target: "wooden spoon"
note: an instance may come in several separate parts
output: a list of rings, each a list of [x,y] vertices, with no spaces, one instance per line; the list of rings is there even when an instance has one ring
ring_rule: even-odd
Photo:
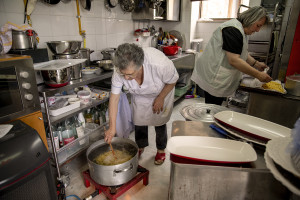
[[[116,161],[117,158],[113,149],[111,142],[109,143],[110,147],[110,151],[111,150],[113,155]],[[104,131],[106,131],[106,127],[104,125]]]

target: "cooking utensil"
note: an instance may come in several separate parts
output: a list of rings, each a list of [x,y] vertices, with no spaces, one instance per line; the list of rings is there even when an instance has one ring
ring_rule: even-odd
[[[116,160],[117,158],[113,149],[111,142],[109,143],[110,147],[110,151],[111,150],[113,155]],[[106,127],[104,125],[104,131],[106,131]]]
[[[25,31],[17,30],[12,30],[12,45],[11,49],[13,50],[28,49],[29,49],[29,42],[28,37]]]
[[[174,37],[178,39],[178,44],[176,45],[180,46],[184,51],[186,49],[185,45],[186,43],[184,35],[180,33],[181,32],[175,30],[171,30],[169,33],[169,34],[174,36]]]
[[[113,60],[115,54],[116,48],[107,48],[101,51],[101,52],[103,55],[103,60]]]
[[[91,7],[91,0],[80,0],[80,2],[83,8],[89,11],[90,11]]]
[[[44,0],[45,3],[52,4],[52,5],[57,4],[61,1],[59,0]]]
[[[119,1],[121,9],[126,12],[132,12],[135,8],[135,1],[133,0],[121,0]]]
[[[82,41],[48,41],[50,42],[46,42],[46,43],[48,47],[54,55],[55,54],[77,54],[79,52],[81,45]]]
[[[99,184],[109,186],[114,186],[123,184],[131,180],[135,176],[137,172],[138,160],[138,147],[136,143],[129,139],[123,138],[114,137],[112,141],[115,150],[126,151],[132,155],[133,157],[129,160],[127,162],[116,165],[106,166],[97,164],[94,160],[96,157],[103,153],[110,151],[110,147],[104,140],[100,140],[92,144],[88,149],[86,153],[90,174],[92,179]]]
[[[104,69],[105,70],[110,71],[114,69],[114,66],[112,60],[101,60],[97,61],[97,63],[99,67]]]
[[[177,54],[180,47],[176,46],[163,46],[163,52],[168,56],[176,55]]]
[[[195,103],[195,104],[188,105],[184,107],[180,110],[181,115],[187,120],[192,121],[212,122],[214,122],[214,114],[228,109],[225,107],[212,104],[199,103]]]
[[[82,78],[82,64],[77,64],[72,66],[72,71],[71,80],[74,80]]]
[[[81,48],[78,53],[79,57],[82,58],[87,59],[86,64],[86,66],[90,66],[90,54],[94,52],[94,50],[90,50],[89,48]]]
[[[299,96],[300,96],[300,74],[296,74],[296,75],[287,76],[286,79],[285,87],[288,93],[292,95]]]
[[[41,74],[46,85],[50,86],[51,87],[60,87],[64,86],[68,84],[71,78],[72,70],[71,66],[66,68],[54,70],[43,70],[42,69]]]

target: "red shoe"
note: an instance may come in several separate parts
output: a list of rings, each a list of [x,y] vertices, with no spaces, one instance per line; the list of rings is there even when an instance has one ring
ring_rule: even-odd
[[[154,163],[157,165],[160,165],[164,163],[165,157],[165,153],[161,153],[157,152],[157,154],[156,154]]]

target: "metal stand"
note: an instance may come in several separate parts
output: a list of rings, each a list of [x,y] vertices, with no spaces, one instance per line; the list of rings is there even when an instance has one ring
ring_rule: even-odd
[[[89,170],[83,172],[84,181],[85,187],[89,187],[91,182],[95,187],[95,189],[99,191],[98,195],[99,193],[100,195],[102,191],[106,197],[111,200],[117,200],[117,198],[127,191],[132,187],[142,180],[144,185],[148,185],[149,181],[149,172],[147,169],[140,166],[138,166],[138,173],[133,179],[126,183],[120,186],[121,187],[116,186],[110,187],[101,185],[95,182],[90,176]]]

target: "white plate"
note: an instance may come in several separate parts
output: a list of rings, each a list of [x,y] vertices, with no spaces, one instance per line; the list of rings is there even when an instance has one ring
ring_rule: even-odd
[[[220,124],[221,123],[215,122],[217,125],[218,126],[226,131],[231,134],[237,137],[253,143],[261,145],[266,146],[266,142],[260,140],[256,138],[252,138],[251,136],[241,133],[233,129],[231,129]]]
[[[269,153],[265,152],[264,156],[267,168],[269,169],[275,178],[279,181],[291,191],[297,195],[300,195],[300,190],[296,187],[280,173],[276,167],[275,164],[272,159],[268,154]]]
[[[167,149],[170,153],[180,157],[193,159],[204,162],[229,163],[246,163],[255,161],[257,159],[257,155],[255,151],[249,144],[242,142],[231,140],[219,138],[199,136],[178,136],[169,138],[167,145]]]
[[[300,173],[297,171],[292,162],[290,154],[287,148],[290,143],[292,140],[292,138],[288,137],[284,138],[279,138],[273,139],[268,142],[266,146],[266,151],[271,158],[272,158],[275,163],[279,165],[283,168],[296,176],[298,176],[300,179]]]
[[[53,60],[45,62],[34,64],[34,70],[57,70],[62,69],[73,66],[74,65],[80,64],[85,62],[87,60],[85,59],[59,59],[57,60]]]
[[[214,115],[215,120],[224,125],[234,129],[243,133],[248,134],[254,137],[258,138],[262,140],[268,141],[268,140],[280,137],[289,137],[291,133],[291,129],[288,128],[263,119],[244,114],[232,111],[223,111]]]
[[[98,69],[96,68],[92,69],[94,68],[86,68],[82,70],[82,73],[86,75],[95,73]]]

